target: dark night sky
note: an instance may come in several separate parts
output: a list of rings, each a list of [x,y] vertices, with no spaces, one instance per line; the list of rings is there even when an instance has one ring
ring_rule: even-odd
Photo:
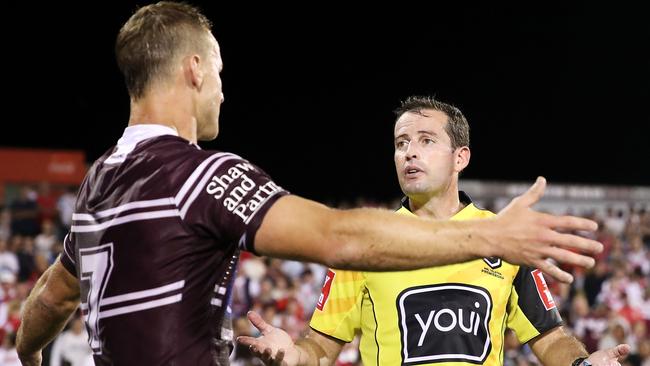
[[[471,179],[531,181],[537,175],[544,175],[552,182],[565,182],[650,185],[650,114],[647,107],[650,99],[650,30],[646,9],[588,4],[542,8],[534,5],[440,5],[427,9],[404,4],[370,10],[331,5],[297,6],[270,4],[259,7],[248,3],[235,7],[211,4],[201,6],[214,23],[214,32],[221,45],[225,68],[222,75],[226,100],[222,108],[220,137],[202,147],[233,151],[258,164],[289,190],[314,198],[348,198],[360,195],[388,198],[399,194],[392,162],[392,111],[403,97],[413,94],[432,94],[463,109],[472,129],[472,161],[464,176]],[[93,8],[58,4],[43,8],[30,5],[10,5],[3,24],[4,48],[5,130],[0,136],[0,146],[84,149],[89,160],[97,158],[118,139],[128,119],[128,97],[113,56],[113,43],[119,27],[136,7],[130,2]],[[17,133],[8,133],[9,126],[17,127]]]

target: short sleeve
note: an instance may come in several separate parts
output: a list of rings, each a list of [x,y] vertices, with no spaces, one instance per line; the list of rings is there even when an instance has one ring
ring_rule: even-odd
[[[356,333],[361,327],[361,303],[363,298],[365,287],[365,279],[362,273],[357,271],[335,270],[330,269],[327,273],[320,297],[310,323],[311,328],[319,332],[346,342],[352,342]]]
[[[73,276],[77,277],[76,266],[76,246],[74,242],[73,237],[69,232],[65,237],[63,243],[63,252],[60,257],[60,260],[62,264]]]
[[[227,153],[217,153],[207,158],[190,174],[188,181],[177,195],[177,203],[182,219],[195,229],[205,235],[216,237],[219,242],[235,242],[240,249],[254,252],[254,238],[263,218],[269,209],[277,199],[289,193],[277,184],[261,169],[236,155]]]
[[[513,282],[513,286],[508,305],[508,312],[507,327],[515,331],[518,339],[521,343],[525,343],[529,341],[533,338],[545,332],[562,324],[562,320],[551,294],[547,286],[542,273],[539,269],[532,269],[528,267],[520,267],[516,276]]]

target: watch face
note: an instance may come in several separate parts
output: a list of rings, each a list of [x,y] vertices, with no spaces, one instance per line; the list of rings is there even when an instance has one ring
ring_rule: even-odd
[[[579,365],[584,366],[592,366],[591,362],[590,362],[587,360],[583,360],[583,362]]]

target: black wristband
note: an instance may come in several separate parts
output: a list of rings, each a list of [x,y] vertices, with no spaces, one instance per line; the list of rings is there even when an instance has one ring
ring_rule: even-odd
[[[580,357],[573,361],[572,365],[570,366],[580,366],[582,363],[587,357]]]

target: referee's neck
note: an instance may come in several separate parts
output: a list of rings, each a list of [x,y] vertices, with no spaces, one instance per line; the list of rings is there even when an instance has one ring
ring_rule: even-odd
[[[457,190],[442,194],[434,195],[425,200],[419,200],[409,197],[409,204],[411,212],[420,217],[441,220],[448,220],[465,207],[465,203],[461,202],[459,198],[459,194]]]

